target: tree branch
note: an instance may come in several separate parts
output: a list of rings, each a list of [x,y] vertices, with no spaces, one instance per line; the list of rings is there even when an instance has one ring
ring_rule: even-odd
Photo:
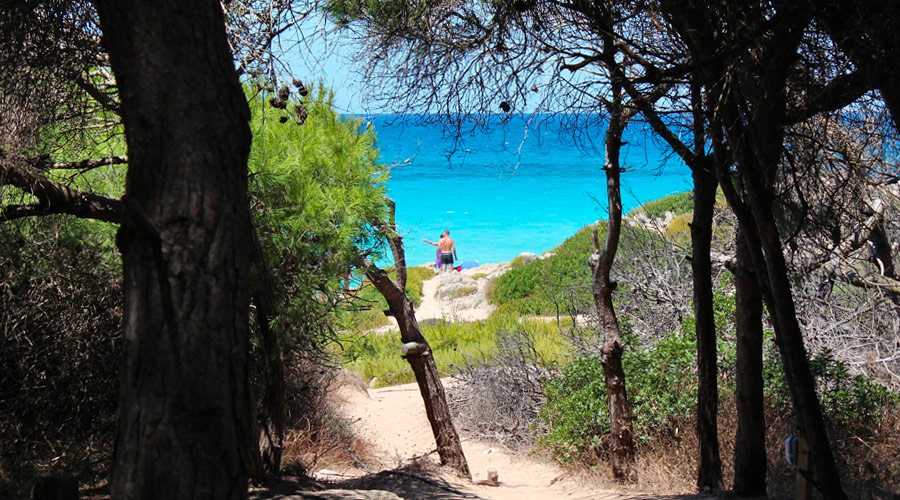
[[[853,73],[837,76],[806,101],[788,109],[785,118],[785,125],[792,125],[806,120],[817,114],[842,108],[854,102],[871,88],[862,74],[858,71]]]
[[[35,160],[34,163],[41,169],[80,170],[89,170],[103,166],[122,164],[128,163],[128,156],[113,156],[102,158],[87,159],[73,162],[52,162],[40,160]]]
[[[121,219],[122,205],[121,200],[79,191],[35,173],[26,168],[0,161],[0,185],[12,185],[38,198],[40,203],[31,205],[13,205],[5,207],[0,215],[0,222],[24,217],[54,214],[67,214],[86,219],[92,219],[115,223],[119,223]]]
[[[75,79],[76,84],[96,101],[105,109],[119,115],[120,111],[118,103],[110,96],[102,91],[90,82],[81,77]]]

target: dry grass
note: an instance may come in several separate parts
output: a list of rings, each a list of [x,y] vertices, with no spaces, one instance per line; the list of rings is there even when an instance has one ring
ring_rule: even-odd
[[[351,423],[339,414],[338,409],[342,403],[337,387],[346,386],[360,390],[366,390],[366,385],[361,376],[353,372],[342,370],[319,379],[319,383],[312,389],[313,395],[306,395],[310,400],[304,406],[301,413],[294,413],[300,417],[290,422],[285,436],[283,456],[283,469],[290,475],[300,476],[309,474],[324,468],[341,471],[359,469],[359,465],[354,461],[353,456],[367,464],[376,460],[372,445],[356,437],[352,431]]]
[[[867,428],[864,436],[857,430],[831,429],[832,442],[842,473],[842,484],[851,499],[900,499],[900,463],[896,459],[900,454],[900,410],[895,410],[879,424]],[[637,485],[627,486],[616,483],[606,462],[601,460],[596,466],[579,465],[570,467],[569,471],[583,482],[602,488],[665,495],[684,495],[688,497],[696,494],[696,476],[697,458],[699,453],[694,422],[685,422],[678,436],[659,436],[650,444],[641,446],[636,457],[636,466],[639,478]],[[784,461],[783,441],[791,432],[791,422],[785,412],[767,411],[767,493],[769,499],[789,499],[794,497],[796,472]],[[737,420],[732,403],[723,400],[719,418],[719,438],[725,490],[716,496],[729,496],[734,474],[733,459]]]

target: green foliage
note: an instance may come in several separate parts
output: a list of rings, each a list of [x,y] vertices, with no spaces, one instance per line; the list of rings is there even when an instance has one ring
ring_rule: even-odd
[[[428,12],[432,9],[432,3],[422,0],[328,0],[325,5],[325,10],[336,24],[343,25],[364,18],[383,26],[399,26],[405,22],[423,17]]]
[[[511,269],[497,279],[488,296],[491,303],[498,305],[501,313],[530,314],[544,315],[556,314],[561,305],[559,299],[574,291],[582,300],[590,298],[590,290],[583,286],[591,277],[588,259],[592,251],[591,229],[595,226],[589,226],[582,229],[553,250],[554,255],[548,258],[535,260],[527,263],[513,263]],[[599,225],[598,229],[601,239],[605,232],[605,225]]]
[[[339,323],[339,329],[359,333],[392,323],[382,312],[388,308],[385,300],[373,285],[367,280],[363,280],[359,289],[355,291],[356,297],[353,304],[347,308],[346,314],[342,314]],[[423,282],[435,276],[435,271],[427,267],[422,266],[407,268],[407,282],[405,290],[407,295],[415,306],[421,306]],[[387,268],[388,274],[392,279],[396,279],[396,271],[392,268]]]
[[[818,353],[810,360],[810,369],[816,381],[817,389],[824,416],[830,425],[862,432],[885,417],[888,410],[900,404],[900,395],[891,392],[871,379],[861,375],[852,376],[844,363],[835,359],[831,351],[826,350]],[[765,395],[778,407],[788,411],[791,407],[790,396],[780,359],[773,342],[769,343],[764,367]],[[768,339],[773,336],[772,332],[767,332]]]
[[[421,325],[423,334],[432,348],[438,368],[442,373],[454,373],[474,355],[490,358],[495,355],[498,332],[506,330],[523,330],[533,334],[536,340],[536,348],[545,358],[556,359],[565,353],[559,338],[559,331],[556,324],[540,320],[525,320],[512,316],[501,316],[495,315],[487,320],[470,323],[457,323],[441,322]],[[357,335],[347,333],[342,339],[340,354],[345,367],[361,374],[366,381],[377,378],[376,386],[413,382],[414,376],[407,362],[400,357],[400,338],[395,329],[383,335],[373,334]]]
[[[538,439],[540,443],[551,450],[558,459],[564,462],[576,461],[600,443],[600,437],[608,432],[608,409],[606,403],[606,392],[600,360],[598,356],[578,357],[565,368],[559,376],[549,381],[545,388],[546,403],[539,414],[546,426],[546,433]]]
[[[252,116],[251,127],[254,138],[249,158],[251,181],[249,186],[255,223],[280,295],[281,315],[272,322],[286,338],[312,349],[331,336],[336,306],[346,300],[345,290],[349,283],[353,268],[361,255],[374,255],[381,242],[373,223],[386,217],[384,194],[385,171],[377,162],[374,132],[370,129],[361,130],[361,120],[341,117],[331,108],[333,94],[320,85],[299,102],[289,101],[286,109],[273,108],[268,103],[270,95],[264,91],[254,95],[247,89]]]
[[[673,334],[649,348],[625,351],[623,359],[629,401],[632,405],[635,439],[645,442],[677,425],[690,417],[696,402],[696,380],[695,371],[696,343],[690,334]],[[600,444],[601,437],[609,432],[608,412],[606,390],[599,356],[593,355],[577,358],[563,369],[562,373],[547,384],[546,391],[547,403],[540,413],[548,431],[540,440],[541,444],[550,449],[558,459],[568,462],[584,456]]]
[[[674,194],[652,201],[645,203],[641,206],[631,211],[627,216],[631,216],[642,213],[651,218],[664,218],[667,212],[671,212],[676,216],[685,214],[689,214],[693,212],[693,191],[688,191],[680,193]]]
[[[686,318],[681,329],[647,348],[629,342],[623,357],[628,395],[633,410],[635,439],[645,444],[660,435],[673,432],[676,427],[692,417],[697,397],[696,366],[696,344],[693,318]],[[540,414],[548,431],[539,441],[563,461],[577,460],[589,455],[602,442],[601,437],[609,432],[606,393],[600,362],[598,356],[582,356],[566,366],[558,376],[550,380],[546,387],[547,403]],[[863,376],[851,376],[843,363],[836,361],[831,352],[818,353],[809,363],[816,379],[823,411],[831,425],[863,432],[865,428],[885,417],[888,411],[900,403],[900,397]],[[734,298],[717,291],[714,296],[720,370],[719,387],[720,397],[735,393],[733,368],[736,362],[736,342],[731,323],[735,310]],[[772,332],[766,332],[767,348],[764,359],[764,378],[766,401],[776,410],[788,413],[791,407],[788,390],[778,354],[771,340]]]

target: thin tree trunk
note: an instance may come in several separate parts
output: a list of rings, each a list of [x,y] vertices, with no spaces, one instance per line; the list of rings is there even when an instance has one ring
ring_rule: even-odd
[[[698,391],[697,428],[699,443],[699,459],[697,483],[699,491],[723,489],[721,457],[719,450],[717,417],[718,411],[717,367],[717,344],[713,305],[713,288],[710,252],[712,236],[712,222],[716,196],[717,178],[709,161],[701,161],[692,169],[694,184],[694,212],[691,226],[692,252],[693,293],[698,365]]]
[[[399,327],[403,344],[402,352],[413,371],[424,402],[426,413],[434,435],[441,464],[449,466],[458,472],[461,476],[471,479],[471,474],[457,433],[453,424],[444,389],[430,348],[417,323],[413,304],[405,292],[406,268],[404,251],[401,238],[394,229],[394,204],[392,200],[388,200],[390,211],[390,223],[385,229],[395,260],[395,265],[399,283],[391,279],[387,272],[370,263],[365,266],[366,275],[385,299],[389,309],[386,313],[395,318]]]
[[[815,382],[811,372],[800,326],[797,318],[789,279],[779,236],[771,209],[772,205],[751,191],[750,203],[760,236],[766,259],[765,268],[769,279],[772,301],[769,305],[776,323],[776,333],[787,380],[801,432],[808,441],[816,477],[825,498],[842,500],[847,498],[842,488],[839,473],[833,455],[816,389]]]
[[[736,401],[738,423],[734,461],[734,493],[740,496],[765,496],[767,467],[765,436],[766,431],[763,394],[763,353],[762,298],[758,282],[753,269],[749,250],[740,225],[736,239],[735,293],[737,346],[736,361]]]
[[[257,418],[260,459],[260,466],[253,468],[251,476],[255,483],[262,482],[266,474],[273,475],[279,473],[283,449],[285,424],[285,390],[283,354],[277,333],[270,328],[269,321],[277,315],[270,270],[255,226],[252,231],[253,260],[256,276],[251,280],[252,294],[256,308],[257,322],[260,334],[263,360],[259,369],[262,374],[262,408]]]
[[[610,118],[606,134],[606,161],[604,167],[607,180],[607,193],[609,205],[606,239],[601,251],[596,229],[593,233],[594,251],[589,260],[593,276],[592,291],[605,340],[600,352],[607,394],[610,423],[612,468],[614,477],[619,481],[628,482],[636,481],[634,466],[635,449],[634,445],[631,408],[628,401],[622,360],[623,348],[612,298],[612,294],[616,286],[610,279],[610,273],[620,240],[622,210],[620,188],[620,152],[623,133],[627,120],[618,100],[610,106]]]
[[[751,121],[742,113],[733,92],[723,94],[721,110],[722,118],[746,193],[746,207],[737,202],[733,206],[743,228],[765,303],[775,323],[775,331],[798,425],[808,441],[816,476],[825,499],[846,499],[827,433],[795,308],[790,281],[779,234],[772,209],[774,199],[773,186],[777,164],[783,148],[783,134],[779,118],[784,116],[785,103],[781,82],[771,78],[766,89],[757,89],[766,105],[765,109],[757,109]],[[729,173],[720,172],[720,181],[725,189],[729,179]],[[783,67],[791,61],[787,60],[773,65]],[[786,42],[797,35],[791,32],[786,38]],[[728,202],[735,202],[733,194]]]
[[[124,349],[119,402],[119,420],[111,483],[112,498],[127,499],[245,498],[253,443],[248,377],[250,225],[247,189],[247,160],[250,146],[249,109],[235,73],[225,31],[225,20],[218,1],[162,1],[150,3],[128,0],[96,0],[105,43],[119,87],[129,159],[123,217],[117,240],[123,256],[125,311]]]

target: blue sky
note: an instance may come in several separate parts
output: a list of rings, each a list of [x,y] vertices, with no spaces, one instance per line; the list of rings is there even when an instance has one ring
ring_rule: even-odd
[[[346,32],[338,31],[320,15],[314,14],[294,32],[283,35],[281,43],[286,50],[286,61],[293,76],[307,82],[322,82],[335,91],[335,106],[339,112],[359,114],[376,111],[364,108],[363,101],[367,91],[361,82],[362,78],[353,72],[360,69],[359,64],[352,61],[359,48],[353,44]]]

